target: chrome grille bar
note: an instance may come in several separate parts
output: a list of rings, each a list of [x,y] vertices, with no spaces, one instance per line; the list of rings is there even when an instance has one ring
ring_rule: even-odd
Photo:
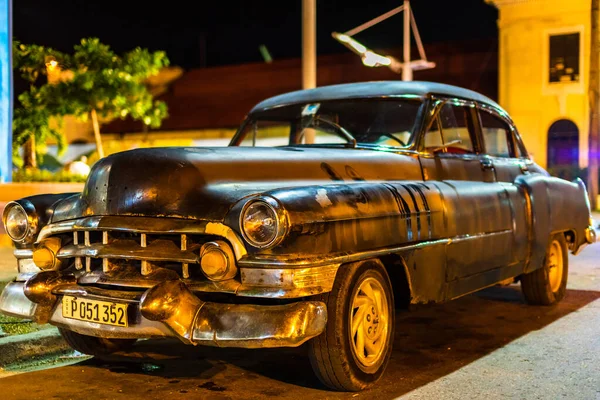
[[[90,246],[90,235],[89,231],[84,231],[84,245],[88,247]],[[90,257],[86,257],[85,259],[86,263],[86,272],[91,272],[91,259]]]
[[[141,263],[141,274],[143,275],[147,275],[152,271],[149,271],[148,262],[147,260],[142,260]],[[143,233],[140,236],[140,244],[142,248],[146,248],[147,246],[147,235]]]
[[[189,264],[184,262],[183,264],[182,262],[182,275],[184,279],[188,279],[190,277],[189,270]],[[182,233],[181,238],[181,250],[186,252],[187,248],[187,235]]]
[[[83,267],[82,261],[81,257],[76,257],[75,260],[75,266],[77,270],[81,270]],[[80,245],[79,244],[79,235],[78,231],[74,231],[73,234],[73,244],[76,246]]]
[[[109,259],[107,258],[103,258],[102,261],[102,268],[104,273],[109,272],[110,268]],[[108,245],[108,231],[103,231],[102,234],[102,244],[104,245]]]

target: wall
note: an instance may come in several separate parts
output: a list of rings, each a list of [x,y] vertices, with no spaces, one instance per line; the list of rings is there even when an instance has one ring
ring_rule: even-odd
[[[580,133],[579,146],[579,167],[587,167],[588,153],[588,101],[587,92],[590,48],[590,14],[591,0],[491,0],[499,9],[499,102],[513,118],[529,150],[540,165],[546,166],[547,138],[548,129],[556,120],[564,118],[572,120],[577,126]],[[549,33],[580,31],[580,81],[576,83],[548,83],[549,44]]]
[[[275,60],[272,64],[258,63],[190,70],[172,84],[169,92],[162,97],[168,104],[170,117],[164,121],[161,131],[189,131],[201,134],[200,130],[222,128],[235,128],[254,105],[265,98],[301,88],[301,59]],[[437,81],[466,87],[483,93],[493,98],[497,98],[497,42],[493,39],[431,44],[426,46],[428,59],[437,63],[436,69],[415,72],[415,80]],[[400,76],[385,68],[369,68],[364,66],[359,57],[349,52],[318,57],[318,86],[342,83],[376,80],[399,80]],[[128,134],[142,131],[142,126],[129,120],[123,121],[118,120],[103,127],[103,132]],[[393,49],[389,51],[374,49],[382,54],[401,56],[399,49]]]

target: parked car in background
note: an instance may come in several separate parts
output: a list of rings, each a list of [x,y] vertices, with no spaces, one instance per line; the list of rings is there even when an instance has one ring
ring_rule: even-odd
[[[584,184],[553,178],[530,159],[517,130],[507,113],[489,98],[459,87],[425,82],[373,82],[331,86],[285,94],[265,100],[252,109],[228,148],[168,148],[135,150],[109,156],[95,163],[82,193],[30,197],[8,204],[2,219],[15,244],[19,275],[0,296],[1,312],[58,326],[68,343],[83,353],[101,355],[129,348],[138,338],[175,337],[188,344],[252,348],[298,346],[306,341],[314,372],[327,387],[351,392],[367,388],[382,377],[392,351],[395,309],[413,303],[444,302],[496,284],[520,281],[526,301],[537,306],[558,303],[566,293],[569,251],[574,253],[595,240]]]

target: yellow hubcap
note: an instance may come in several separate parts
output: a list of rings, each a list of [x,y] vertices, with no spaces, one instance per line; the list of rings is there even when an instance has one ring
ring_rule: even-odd
[[[562,246],[557,240],[553,240],[551,244],[549,249],[548,260],[548,277],[550,286],[553,293],[557,292],[560,288],[562,283],[563,271],[563,261]]]
[[[360,285],[353,297],[350,316],[351,340],[353,351],[360,364],[365,367],[370,367],[377,366],[383,358],[387,346],[389,326],[389,311],[388,300],[382,285],[377,279],[368,276]]]

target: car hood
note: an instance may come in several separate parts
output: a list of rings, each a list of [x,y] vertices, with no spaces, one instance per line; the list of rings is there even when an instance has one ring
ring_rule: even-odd
[[[416,156],[373,150],[338,148],[296,148],[290,147],[274,148],[223,147],[219,148],[163,148],[141,149],[114,154],[95,163],[81,194],[68,198],[57,204],[51,222],[96,215],[122,215],[190,218],[221,222],[233,204],[247,196],[278,188],[308,185],[323,185],[334,182],[409,179],[421,179],[420,170]]]

